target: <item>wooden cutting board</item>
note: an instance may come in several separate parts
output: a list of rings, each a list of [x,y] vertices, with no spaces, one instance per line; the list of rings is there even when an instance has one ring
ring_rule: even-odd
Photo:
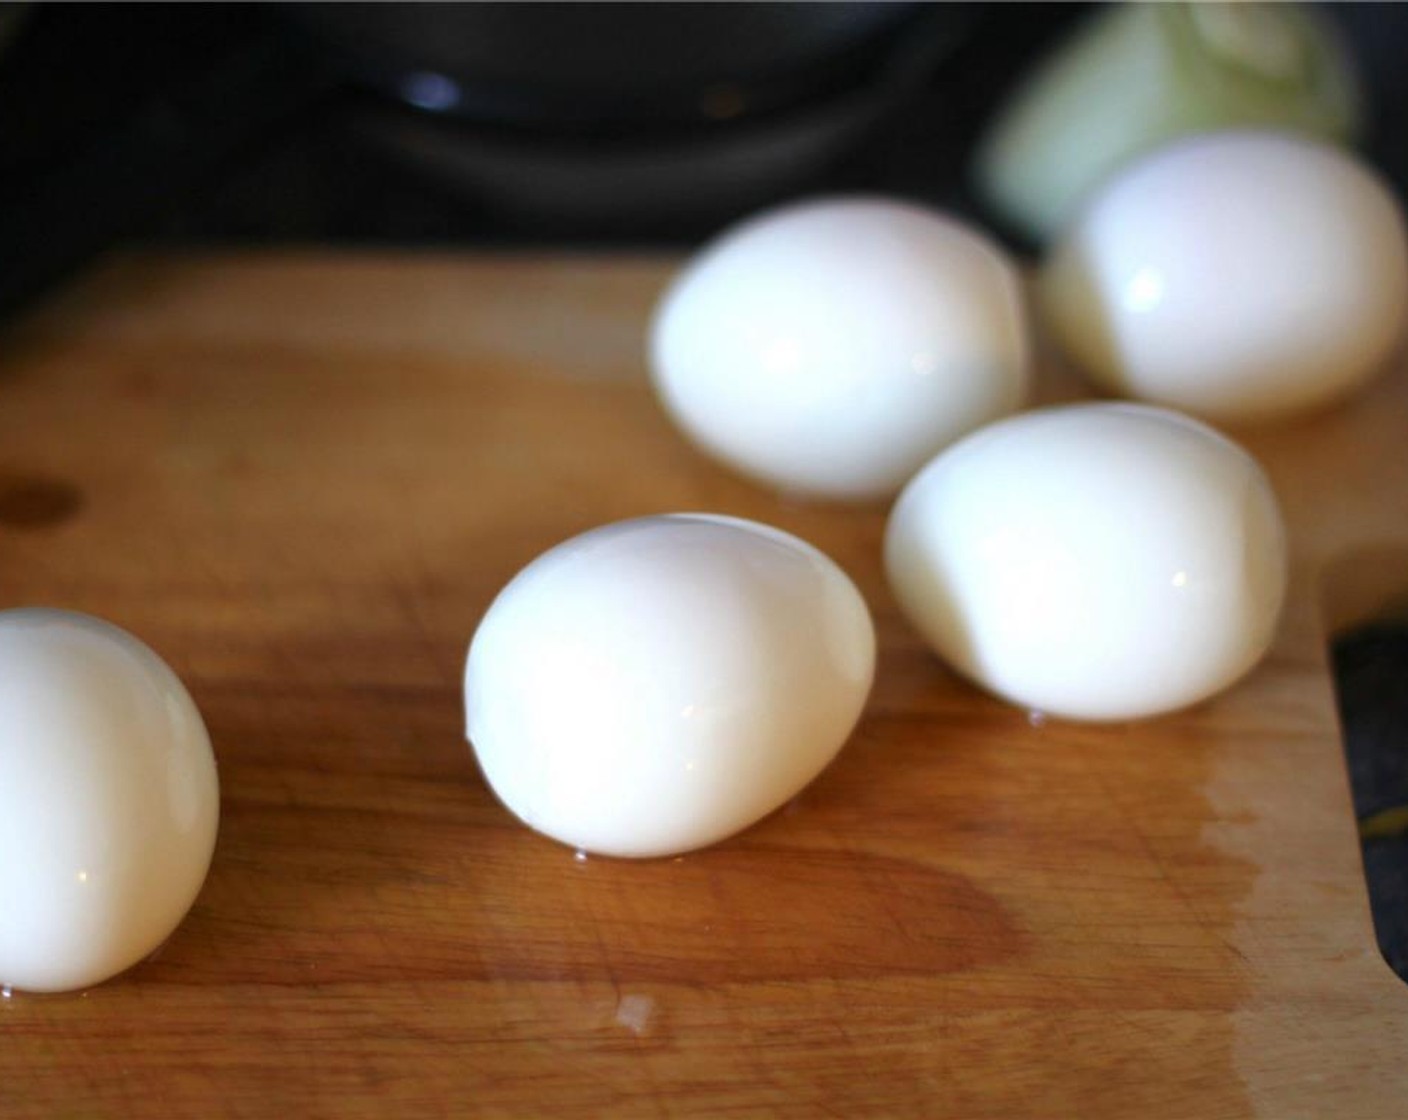
[[[0,339],[0,605],[54,604],[106,616],[150,642],[188,683],[218,747],[224,813],[214,867],[194,911],[161,953],[122,977],[82,994],[0,1000],[0,1117],[811,1116],[1390,1118],[1408,1106],[1408,989],[1383,965],[1372,936],[1326,659],[1326,622],[1362,614],[1408,585],[1408,476],[1408,368],[1331,415],[1245,437],[1270,470],[1289,516],[1296,555],[1292,596],[1275,650],[1243,685],[1195,711],[1133,726],[1038,725],[953,678],[903,625],[881,575],[882,510],[794,504],[735,479],[686,447],[654,405],[645,381],[642,330],[671,262],[589,259],[285,254],[120,257],[10,330]],[[820,546],[855,577],[873,607],[882,641],[878,681],[867,715],[839,760],[789,807],[730,842],[674,861],[584,861],[515,823],[486,790],[463,739],[459,674],[474,625],[502,583],[544,548],[600,522],[671,509],[727,512],[775,524]],[[1042,399],[1074,396],[1072,379],[1048,368]]]

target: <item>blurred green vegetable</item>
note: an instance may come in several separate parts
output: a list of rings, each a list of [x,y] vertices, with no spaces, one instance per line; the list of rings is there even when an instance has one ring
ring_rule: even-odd
[[[1001,217],[1041,244],[1058,232],[1097,185],[1133,158],[1182,135],[1228,127],[1275,127],[1296,130],[1344,144],[1356,139],[1361,125],[1359,84],[1351,61],[1331,27],[1315,12],[1300,4],[1223,3],[1117,4],[1098,13],[1035,72],[999,114],[979,152],[976,171],[980,191]]]

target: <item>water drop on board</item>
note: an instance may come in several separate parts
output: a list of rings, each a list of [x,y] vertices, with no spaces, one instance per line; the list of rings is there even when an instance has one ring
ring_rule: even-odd
[[[1037,728],[1044,726],[1047,718],[1044,713],[1038,710],[1031,710],[1028,714],[1028,722],[1032,727]]]
[[[641,1035],[648,1027],[655,1008],[655,1002],[652,997],[641,994],[631,994],[620,997],[616,1013],[616,1022],[632,1031],[635,1035]]]
[[[586,851],[579,849],[574,852],[574,859],[581,864],[587,862],[588,858]]]
[[[0,997],[7,1000],[12,998],[13,991],[10,985],[0,986]]]

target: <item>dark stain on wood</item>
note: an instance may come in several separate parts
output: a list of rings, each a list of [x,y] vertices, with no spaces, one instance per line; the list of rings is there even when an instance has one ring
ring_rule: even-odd
[[[36,475],[0,474],[0,526],[11,529],[28,530],[51,528],[69,521],[82,510],[85,500],[82,490],[72,483],[61,479]]]

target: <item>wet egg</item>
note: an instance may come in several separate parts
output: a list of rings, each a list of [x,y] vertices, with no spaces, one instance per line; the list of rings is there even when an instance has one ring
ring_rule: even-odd
[[[0,611],[0,892],[0,983],[16,989],[40,992],[81,989],[102,982],[149,956],[172,934],[195,900],[211,863],[219,814],[218,780],[211,744],[202,719],[181,681],[151,649],[123,630],[87,615],[48,608]]]
[[[1285,532],[1275,496],[1259,465],[1242,449],[1201,422],[1152,406],[1106,403],[1037,410],[993,424],[947,450],[921,471],[901,495],[886,526],[885,559],[890,586],[910,623],[955,670],[992,692],[1031,711],[1084,720],[1124,720],[1148,717],[1194,704],[1233,684],[1261,658],[1274,636],[1287,581]]]
[[[1355,391],[1383,367],[1400,340],[1408,307],[1408,249],[1400,206],[1376,174],[1347,152],[1303,137],[1267,132],[1225,132],[1196,137],[1161,149],[1114,178],[1096,195],[1055,249],[1039,276],[1040,304],[1062,347],[1098,384],[1110,390],[1231,424],[1273,420],[1320,408]]]
[[[860,717],[874,673],[875,639],[869,612],[854,585],[833,561],[796,537],[757,523],[719,516],[687,514],[650,517],[608,525],[573,538],[532,561],[494,600],[472,639],[464,680],[467,734],[485,778],[499,799],[530,827],[581,852],[633,857],[672,855],[720,841],[784,805],[835,757]]]
[[[696,445],[738,471],[775,489],[820,498],[869,501],[891,495],[932,455],[967,431],[1019,408],[1027,392],[1029,350],[1018,272],[989,238],[953,219],[917,205],[875,197],[802,202],[761,214],[724,233],[695,257],[665,293],[655,313],[650,345],[655,388],[668,413]]]

